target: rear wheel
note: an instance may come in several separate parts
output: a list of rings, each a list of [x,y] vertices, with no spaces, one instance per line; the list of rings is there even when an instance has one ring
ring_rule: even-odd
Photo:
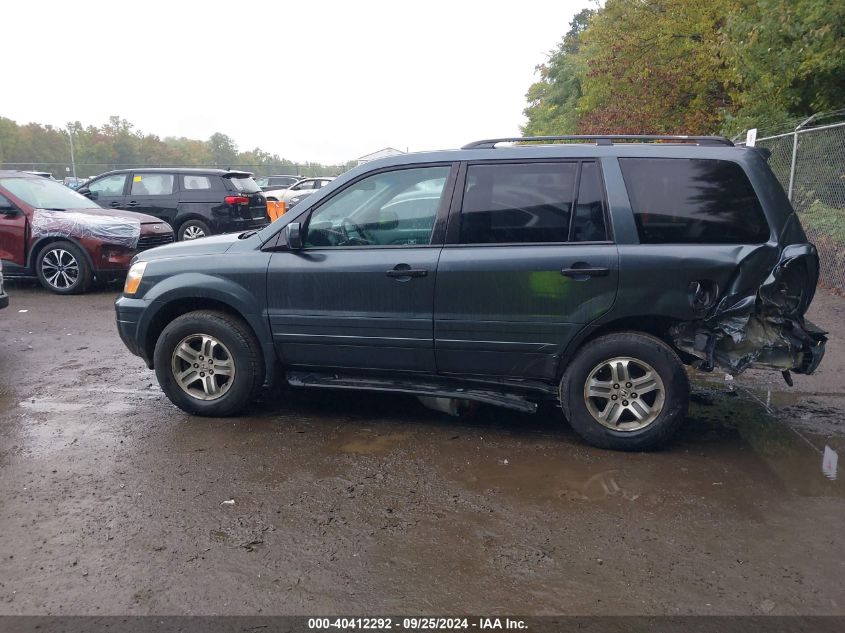
[[[186,241],[205,237],[211,235],[211,231],[206,223],[199,220],[189,220],[180,225],[177,235],[178,241]]]
[[[189,413],[207,416],[227,416],[238,412],[256,396],[263,383],[264,369],[260,346],[247,324],[238,318],[222,312],[203,310],[182,315],[170,323],[161,333],[155,347],[154,362],[157,379],[164,392],[175,405]]]
[[[57,241],[46,246],[38,255],[36,262],[37,275],[43,287],[57,294],[77,294],[85,292],[93,282],[93,272],[81,248],[69,241]]]
[[[594,446],[619,450],[646,450],[655,448],[666,442],[682,423],[688,413],[689,385],[683,364],[673,350],[656,337],[640,333],[626,332],[603,336],[585,345],[571,362],[561,381],[560,396],[563,412],[575,431]]]

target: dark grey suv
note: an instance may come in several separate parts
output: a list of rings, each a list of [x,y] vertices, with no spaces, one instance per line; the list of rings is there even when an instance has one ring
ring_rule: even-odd
[[[823,356],[825,336],[803,318],[818,278],[818,258],[761,150],[738,148],[718,137],[604,137],[496,139],[471,144],[460,150],[402,155],[369,163],[343,175],[262,230],[158,248],[138,255],[116,306],[119,333],[130,350],[144,358],[169,398],[186,412],[214,416],[235,414],[277,376],[296,386],[402,392],[474,400],[532,412],[543,399],[557,400],[571,426],[592,445],[621,449],[648,449],[663,443],[685,419],[690,392],[685,365],[738,373],[752,364],[788,372],[812,373]]]

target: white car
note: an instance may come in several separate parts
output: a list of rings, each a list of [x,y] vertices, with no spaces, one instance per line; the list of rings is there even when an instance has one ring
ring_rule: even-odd
[[[304,178],[293,185],[285,189],[278,189],[265,191],[264,193],[267,200],[288,202],[293,197],[304,193],[316,191],[333,180],[335,177],[315,177],[311,178]]]

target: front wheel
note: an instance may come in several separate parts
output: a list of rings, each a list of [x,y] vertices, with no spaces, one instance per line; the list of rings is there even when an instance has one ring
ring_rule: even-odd
[[[566,370],[560,384],[560,399],[564,414],[576,432],[589,443],[597,447],[619,450],[647,450],[657,448],[672,436],[686,417],[689,398],[689,385],[684,366],[675,352],[660,339],[643,333],[624,332],[603,336],[588,343],[579,351]]]
[[[256,396],[262,385],[264,377],[264,365],[259,343],[247,324],[238,318],[222,312],[202,310],[182,315],[165,327],[158,339],[154,352],[154,365],[159,384],[172,403],[188,413],[214,417],[231,415],[241,410]]]
[[[74,243],[67,241],[58,241],[50,244],[40,251],[36,260],[37,275],[42,286],[51,291],[58,294],[79,294],[85,292],[93,281],[93,272],[83,251]]]

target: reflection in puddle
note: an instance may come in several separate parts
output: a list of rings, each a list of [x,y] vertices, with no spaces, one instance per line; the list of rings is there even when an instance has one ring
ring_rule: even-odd
[[[828,446],[825,446],[822,461],[822,470],[826,477],[831,480],[837,480],[838,454]]]
[[[549,441],[527,433],[505,444],[500,436],[487,443],[467,438],[457,442],[439,442],[436,465],[446,476],[477,492],[508,495],[531,503],[594,502],[644,504],[650,507],[688,503],[693,499],[707,499],[752,513],[762,498],[795,496],[810,497],[845,497],[843,478],[836,479],[836,451],[830,447],[822,473],[819,467],[825,443],[842,442],[840,437],[828,438],[795,429],[770,414],[763,405],[742,393],[698,388],[690,410],[690,416],[677,439],[664,450],[638,454],[595,450],[577,442]],[[487,409],[484,418],[499,416]]]

